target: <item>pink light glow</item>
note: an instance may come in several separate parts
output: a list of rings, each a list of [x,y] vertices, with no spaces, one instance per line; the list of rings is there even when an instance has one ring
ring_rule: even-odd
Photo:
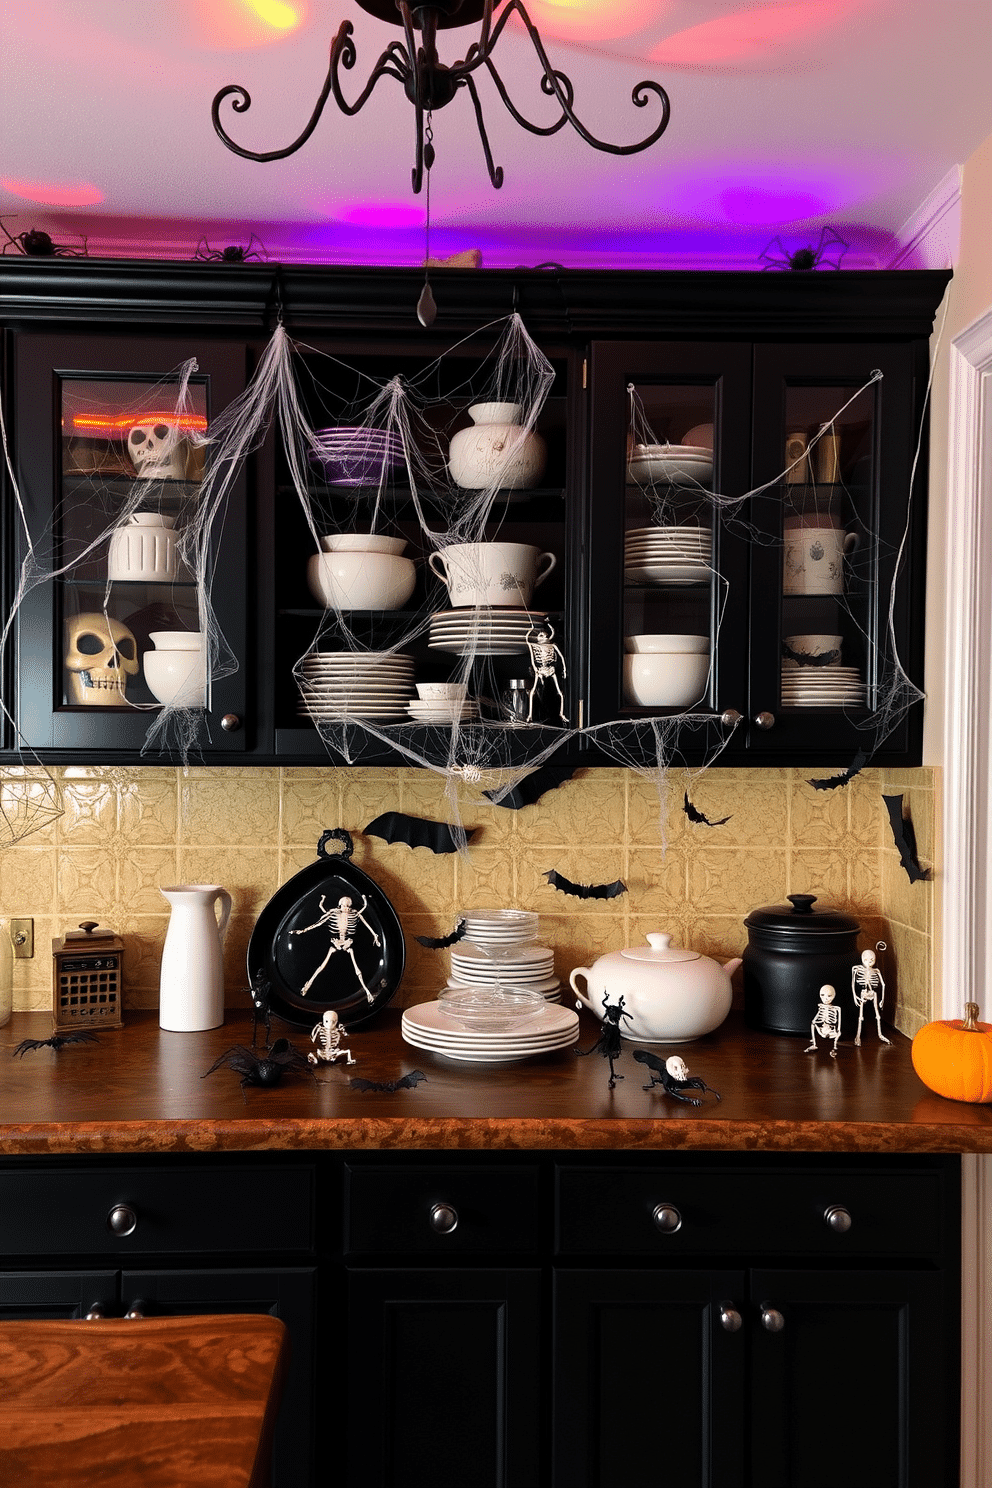
[[[307,23],[309,7],[306,0],[182,0],[185,34],[193,37],[198,45],[216,50],[233,50],[271,45],[300,30]]]
[[[85,206],[104,201],[104,192],[90,183],[58,183],[1,178],[0,183],[6,191],[30,201],[51,206]]]
[[[651,25],[656,27],[661,13],[669,8],[670,0],[526,0],[528,13],[544,39],[551,37],[566,41],[583,42],[607,41],[636,33]]]
[[[335,207],[334,216],[340,221],[357,226],[388,229],[417,227],[424,225],[425,213],[423,206],[411,203],[383,202],[367,202]]]
[[[822,216],[830,210],[826,200],[805,190],[772,189],[742,185],[723,190],[718,196],[719,205],[728,222],[741,225],[758,224],[779,225]]]
[[[717,67],[737,64],[756,65],[781,62],[783,53],[797,45],[802,48],[817,34],[834,29],[847,22],[853,12],[863,8],[863,0],[789,0],[789,3],[769,4],[735,10],[707,22],[673,33],[649,52],[650,61],[674,66]]]

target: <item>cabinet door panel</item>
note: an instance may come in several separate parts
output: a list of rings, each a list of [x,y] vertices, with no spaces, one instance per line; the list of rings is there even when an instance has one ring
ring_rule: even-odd
[[[555,1488],[626,1488],[663,1479],[684,1488],[744,1488],[744,1332],[729,1332],[720,1324],[721,1303],[742,1306],[742,1272],[560,1271],[554,1278],[554,1424]]]
[[[439,1477],[472,1484],[472,1488],[538,1488],[542,1482],[540,1429],[540,1279],[538,1271],[431,1271],[353,1271],[348,1274],[349,1342],[347,1369],[348,1484],[355,1488],[436,1488]]]
[[[955,1488],[958,1482],[956,1439],[956,1364],[952,1354],[957,1304],[939,1273],[849,1272],[834,1269],[815,1272],[754,1272],[752,1278],[752,1488],[834,1488],[841,1482],[848,1488]],[[782,1315],[781,1331],[767,1331],[760,1320],[766,1303]]]
[[[0,1319],[41,1321],[46,1319],[67,1320],[82,1318],[95,1306],[101,1306],[109,1316],[117,1310],[117,1289],[118,1277],[116,1271],[50,1272],[0,1273]]]

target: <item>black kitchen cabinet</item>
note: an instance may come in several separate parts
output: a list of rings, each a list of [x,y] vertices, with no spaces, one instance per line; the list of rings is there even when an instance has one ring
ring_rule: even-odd
[[[156,706],[141,669],[129,675],[126,705],[78,701],[79,658],[67,667],[67,623],[103,611],[127,627],[142,658],[152,633],[200,628],[188,573],[108,578],[107,533],[135,490],[121,434],[158,412],[153,394],[174,388],[179,367],[194,356],[188,412],[209,424],[230,406],[259,364],[279,319],[293,341],[296,389],[314,426],[360,420],[371,390],[398,376],[423,399],[422,482],[384,491],[376,526],[407,538],[417,582],[407,610],[349,612],[346,633],[307,589],[307,564],[320,535],[368,527],[368,493],[308,476],[313,526],[299,506],[278,435],[256,438],[212,525],[205,556],[215,611],[232,663],[217,670],[196,747],[203,762],[447,762],[449,732],[408,723],[349,729],[346,757],[318,736],[293,669],[318,638],[321,649],[385,650],[451,601],[425,560],[451,516],[430,481],[430,465],[492,382],[488,358],[514,309],[550,363],[553,381],[537,427],[549,445],[541,487],[497,496],[483,538],[532,543],[557,561],[538,598],[563,654],[563,728],[553,706],[515,727],[510,683],[529,676],[526,646],[492,647],[471,683],[503,763],[523,763],[555,746],[557,763],[653,762],[659,737],[675,762],[829,765],[863,750],[878,763],[917,764],[920,751],[925,527],[925,396],[929,331],[949,275],[943,272],[790,274],[446,270],[435,327],[425,332],[414,319],[421,281],[417,270],[65,260],[44,263],[8,255],[1,263],[4,402],[26,518],[38,559],[56,576],[27,593],[8,641],[7,699],[21,736],[6,724],[7,759],[26,743],[48,761],[117,762],[171,757],[168,737],[141,753]],[[697,661],[679,664],[683,693],[661,703],[637,690],[629,636],[695,636]],[[158,483],[155,512],[178,519],[195,507],[201,474],[194,459]],[[425,625],[410,643],[418,680],[445,680],[462,658]],[[10,610],[25,544],[10,482],[4,470],[4,611]]]

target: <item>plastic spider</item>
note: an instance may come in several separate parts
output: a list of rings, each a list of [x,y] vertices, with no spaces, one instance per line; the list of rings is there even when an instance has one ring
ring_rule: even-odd
[[[841,261],[849,246],[833,229],[826,227],[821,231],[819,241],[815,247],[808,245],[789,253],[785,248],[780,237],[773,239],[759,256],[765,271],[772,269],[799,272],[807,272],[817,269],[821,264],[836,270],[840,268]]]
[[[234,1046],[222,1053],[202,1078],[211,1074],[222,1065],[226,1065],[242,1077],[240,1081],[243,1099],[246,1086],[270,1088],[279,1083],[286,1072],[307,1072],[315,1078],[306,1056],[295,1049],[288,1039],[280,1038],[261,1055],[243,1045]]]
[[[268,253],[261,241],[252,233],[248,243],[244,248],[240,245],[230,245],[220,250],[213,250],[205,238],[201,238],[197,246],[194,256],[195,260],[230,263],[259,262],[268,260]]]
[[[5,225],[4,219],[0,218],[0,228],[7,240],[2,251],[5,255],[12,247],[27,256],[38,257],[88,257],[87,239],[83,237],[82,247],[55,243],[46,231],[35,229],[28,230],[15,236],[10,234]]]

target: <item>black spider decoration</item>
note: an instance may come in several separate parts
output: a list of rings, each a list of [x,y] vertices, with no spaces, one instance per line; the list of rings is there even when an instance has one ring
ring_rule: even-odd
[[[243,1045],[234,1046],[223,1052],[201,1078],[211,1074],[224,1064],[242,1077],[240,1083],[243,1099],[247,1099],[244,1092],[246,1086],[271,1088],[279,1084],[285,1073],[307,1072],[313,1080],[317,1079],[306,1056],[295,1049],[288,1039],[280,1038],[261,1055]]]
[[[232,263],[242,263],[251,261],[260,262],[268,260],[268,253],[261,241],[252,233],[246,246],[236,245],[229,245],[222,249],[212,249],[205,237],[200,239],[193,257],[197,260],[202,261]]]
[[[832,228],[824,227],[816,246],[808,245],[789,253],[784,246],[780,237],[774,238],[759,256],[765,271],[772,269],[799,272],[811,272],[822,264],[839,271],[841,261],[849,246]]]
[[[703,1104],[702,1099],[686,1094],[687,1090],[708,1091],[715,1095],[718,1101],[722,1099],[719,1093],[709,1086],[699,1077],[689,1076],[684,1062],[677,1055],[665,1059],[647,1050],[638,1049],[632,1054],[635,1060],[647,1066],[652,1073],[649,1084],[644,1086],[643,1090],[650,1090],[656,1085],[661,1085],[666,1095],[697,1107]]]
[[[55,243],[46,231],[35,229],[28,230],[18,235],[11,235],[5,225],[4,220],[0,217],[0,228],[7,240],[2,251],[5,255],[12,247],[27,256],[38,257],[88,257],[87,239],[83,236],[82,247]]]
[[[609,1089],[614,1089],[617,1080],[625,1077],[615,1072],[615,1061],[622,1051],[621,1019],[631,1020],[631,1015],[624,1010],[624,996],[620,996],[617,1003],[611,1005],[604,994],[603,1001],[604,1012],[600,1036],[596,1043],[588,1049],[575,1051],[580,1055],[587,1055],[598,1051],[609,1060],[610,1076],[608,1083]]]

